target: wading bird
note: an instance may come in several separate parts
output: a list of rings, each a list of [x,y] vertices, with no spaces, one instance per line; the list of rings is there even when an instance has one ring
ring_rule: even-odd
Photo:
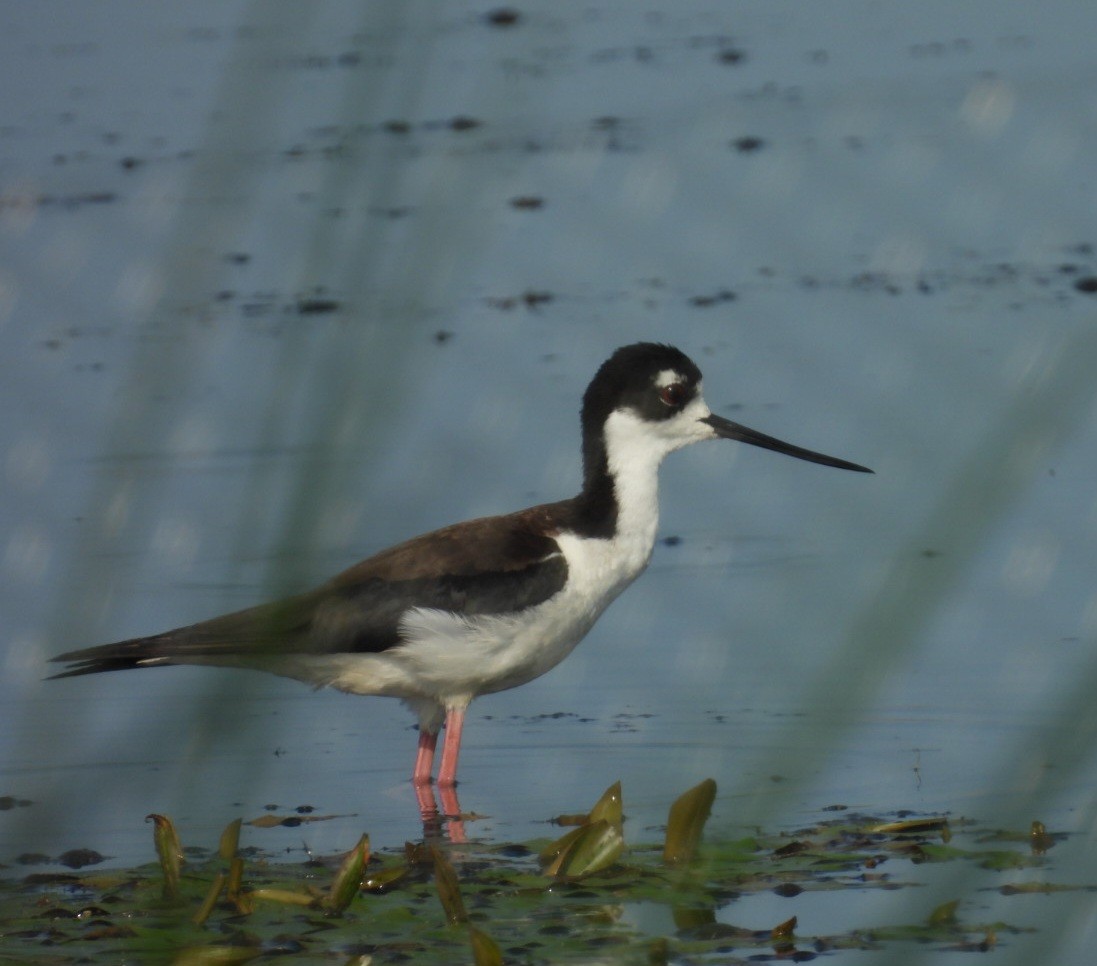
[[[419,716],[419,737],[412,781],[421,788],[430,783],[439,730],[446,723],[438,782],[443,788],[455,785],[465,711],[473,698],[524,684],[552,669],[574,649],[608,605],[644,570],[652,554],[658,518],[657,473],[664,456],[689,444],[716,439],[739,441],[826,466],[869,473],[865,467],[791,445],[711,413],[702,396],[700,370],[685,354],[670,346],[642,343],[619,348],[600,368],[585,393],[581,412],[583,484],[578,496],[502,515],[466,521],[411,539],[360,562],[312,591],[155,635],[65,653],[53,659],[72,665],[56,677],[171,665],[205,665],[256,669],[356,694],[398,696]]]

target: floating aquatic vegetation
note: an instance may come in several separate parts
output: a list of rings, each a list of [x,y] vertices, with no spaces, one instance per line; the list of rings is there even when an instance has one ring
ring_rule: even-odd
[[[225,888],[226,877],[224,873],[218,872],[215,876],[205,897],[197,912],[193,915],[192,922],[197,926],[201,926],[206,922]]]
[[[613,865],[624,850],[624,840],[619,827],[603,818],[578,828],[559,841],[552,860],[545,869],[545,874],[562,879],[580,879],[606,869]]]
[[[867,830],[872,833],[883,833],[897,835],[938,831],[945,833],[943,840],[947,841],[948,820],[944,817],[932,816],[878,823]]]
[[[469,937],[475,966],[503,966],[504,962],[502,951],[498,945],[489,935],[475,927],[469,926]]]
[[[327,861],[281,865],[251,846],[239,855],[239,835],[263,836],[263,829],[231,822],[213,852],[189,851],[185,869],[176,828],[167,816],[151,816],[158,863],[134,869],[36,874],[0,881],[0,961],[50,963],[135,961],[183,966],[228,966],[258,958],[288,957],[287,962],[336,962],[358,966],[399,961],[435,964],[471,961],[480,966],[516,961],[540,963],[599,962],[699,963],[779,959],[799,962],[835,950],[880,950],[899,943],[942,952],[987,950],[1014,942],[1021,929],[1007,922],[972,919],[989,888],[1002,896],[1038,894],[1053,903],[1060,892],[1097,891],[1097,884],[1056,883],[1046,851],[1066,837],[1045,829],[989,830],[969,821],[906,815],[895,821],[844,813],[792,831],[730,835],[708,822],[717,789],[705,780],[671,804],[664,842],[636,841],[627,833],[620,782],[610,786],[590,810],[572,816],[579,824],[553,842],[422,842],[374,853],[364,835],[349,853]],[[815,915],[811,934],[800,933],[814,891],[850,890],[851,898],[874,888],[898,892],[895,924],[827,933]],[[953,893],[926,914],[924,898],[904,904],[901,889],[918,883],[918,865],[947,862],[964,866],[968,878],[952,877]],[[764,892],[797,898],[797,916],[749,929],[737,923],[742,899]],[[653,907],[665,909],[656,931],[643,918]],[[1002,870],[1034,870],[1012,882],[1002,883]]]
[[[363,834],[356,845],[345,857],[338,870],[327,893],[320,900],[321,907],[330,913],[342,913],[360,891],[365,873],[365,868],[370,856],[370,836]]]
[[[146,821],[154,822],[154,842],[163,875],[163,897],[167,900],[177,900],[179,896],[179,885],[183,856],[183,852],[179,837],[172,821],[167,817],[154,813],[146,816]]]
[[[584,819],[578,822],[578,826],[540,851],[539,858],[546,874],[562,879],[578,879],[607,869],[618,859],[624,849],[621,786],[619,780],[608,788]]]
[[[340,815],[306,815],[298,814],[281,816],[272,813],[250,820],[246,823],[250,826],[261,828],[286,827],[296,827],[304,824],[327,821],[348,816]]]
[[[708,819],[716,793],[716,782],[711,779],[707,779],[680,796],[672,805],[668,819],[663,858],[668,865],[677,865],[687,863],[694,859],[704,826]]]
[[[231,861],[237,854],[242,823],[242,819],[238,818],[229,824],[223,832],[219,841],[218,854],[223,861]]]
[[[444,852],[437,848],[432,847],[430,851],[433,861],[435,882],[441,904],[448,922],[455,925],[467,922],[468,917],[461,894],[457,874]]]

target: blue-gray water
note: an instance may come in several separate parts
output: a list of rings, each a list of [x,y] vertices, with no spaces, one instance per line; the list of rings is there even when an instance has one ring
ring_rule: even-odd
[[[474,704],[462,764],[461,806],[484,816],[471,833],[511,840],[545,832],[544,819],[583,808],[620,777],[635,838],[662,820],[672,795],[710,775],[720,783],[715,826],[794,824],[837,802],[868,811],[943,810],[1022,828],[1034,817],[1073,836],[1062,877],[1092,882],[1095,588],[1097,297],[1092,160],[1097,150],[1092,18],[1081,4],[924,3],[895,8],[854,1],[828,4],[527,4],[507,29],[464,4],[18,4],[0,12],[0,387],[1,794],[35,802],[0,817],[0,858],[88,846],[128,863],[149,858],[145,813],[171,813],[187,839],[209,843],[232,816],[306,804],[346,818],[279,833],[287,848],[342,849],[363,829],[384,846],[416,837],[410,718],[396,703],[319,692],[262,675],[182,669],[42,683],[51,653],[182,625],[316,582],[389,543],[458,519],[570,495],[578,484],[578,398],[597,365],[618,345],[645,338],[674,342],[700,362],[712,408],[781,438],[873,466],[867,478],[717,443],[676,454],[663,469],[661,538],[650,569],[562,666],[536,683]],[[1090,933],[1091,902],[1064,903],[1081,950]]]

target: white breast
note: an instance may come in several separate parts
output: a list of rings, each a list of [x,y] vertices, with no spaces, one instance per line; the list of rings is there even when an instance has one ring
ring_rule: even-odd
[[[564,533],[556,538],[568,563],[568,579],[563,589],[547,601],[518,615],[461,617],[442,611],[426,609],[411,610],[400,623],[406,643],[385,655],[405,667],[418,692],[444,704],[518,686],[540,676],[561,662],[585,636],[602,612],[646,566],[652,548],[633,541],[587,539]]]

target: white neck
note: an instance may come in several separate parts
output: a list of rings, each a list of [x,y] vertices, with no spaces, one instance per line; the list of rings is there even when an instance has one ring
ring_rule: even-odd
[[[646,424],[628,412],[617,411],[611,414],[605,425],[605,436],[607,452],[607,468],[614,484],[614,492],[617,503],[616,533],[619,540],[638,541],[645,549],[645,556],[649,556],[653,546],[658,522],[658,471],[666,452],[653,444]]]
[[[616,527],[618,538],[641,541],[650,556],[658,523],[658,470],[666,455],[691,443],[714,437],[710,429],[701,420],[711,413],[699,392],[696,399],[675,417],[662,422],[645,421],[629,410],[615,410],[605,421],[604,430],[608,471],[613,480],[618,509]]]

